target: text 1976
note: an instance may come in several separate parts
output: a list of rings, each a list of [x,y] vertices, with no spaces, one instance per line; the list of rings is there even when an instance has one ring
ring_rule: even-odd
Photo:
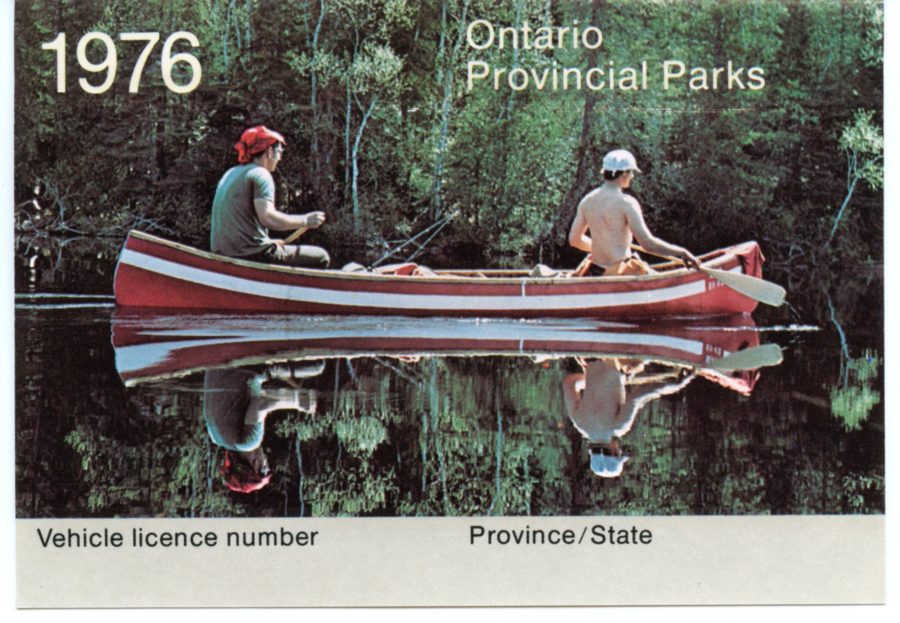
[[[85,77],[80,77],[78,81],[81,88],[89,94],[101,94],[109,90],[115,80],[118,67],[118,55],[115,41],[106,33],[94,31],[84,34],[78,41],[76,51],[77,62],[84,71],[99,74],[105,72],[105,78],[98,84],[93,83]],[[196,89],[202,79],[202,68],[198,59],[188,52],[173,52],[173,47],[179,40],[183,40],[193,47],[199,47],[199,40],[192,32],[178,31],[168,36],[163,44],[160,60],[162,78],[166,87],[174,93],[183,94],[188,93]],[[126,32],[118,34],[121,42],[142,42],[144,46],[132,70],[128,93],[138,93],[144,68],[160,38],[160,32]],[[66,93],[66,33],[61,33],[52,41],[42,44],[42,49],[56,52],[56,89],[58,93]],[[185,85],[175,81],[173,74],[178,64],[186,64],[190,79]],[[104,48],[106,53],[102,61],[95,62],[88,58],[88,47],[96,48],[98,44]]]

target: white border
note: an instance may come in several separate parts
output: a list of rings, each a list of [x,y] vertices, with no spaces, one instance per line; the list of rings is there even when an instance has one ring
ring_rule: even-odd
[[[891,321],[897,314],[897,290],[894,286],[897,280],[898,256],[894,238],[899,232],[896,212],[900,198],[898,180],[900,159],[896,156],[900,143],[898,111],[900,106],[900,93],[898,89],[897,72],[900,61],[900,41],[896,38],[900,21],[900,0],[885,0],[885,22],[883,80],[885,96],[884,109],[885,159],[884,226],[884,380],[886,512],[886,587],[898,586],[898,569],[896,552],[897,516],[898,508],[895,496],[898,475],[894,451],[897,447],[895,413],[892,413],[896,397],[897,377],[893,357],[897,352],[897,332]],[[887,593],[888,607],[881,609],[880,614],[894,611],[893,619],[900,610],[897,605],[900,600],[895,590],[892,597],[889,589]],[[894,556],[890,555],[893,546]]]
[[[14,589],[15,583],[13,551],[14,518],[14,428],[13,305],[8,304],[2,311],[3,360],[7,372],[0,381],[0,395],[5,397],[7,434],[4,441],[7,459],[0,489],[7,504],[0,543],[3,553],[3,612],[17,620],[90,619],[94,621],[119,620],[126,615],[130,620],[147,621],[163,616],[177,619],[211,614],[194,611],[168,610],[164,612],[131,611],[126,614],[118,611],[60,612],[25,612],[14,610]],[[897,614],[899,598],[888,593],[889,606],[881,608],[785,607],[749,608],[722,607],[702,608],[663,607],[646,609],[611,608],[599,613],[591,609],[566,610],[562,615],[577,621],[587,620],[596,621],[598,616],[618,617],[623,615],[632,620],[653,621],[665,620],[720,621],[724,619],[757,622],[762,615],[767,618],[810,617],[819,622],[844,621],[860,616],[865,622],[887,620],[890,610]],[[900,205],[896,181],[900,172],[893,154],[897,144],[897,124],[895,118],[887,118],[887,111],[895,111],[900,103],[896,81],[896,72],[900,62],[898,42],[894,38],[900,7],[898,0],[886,0],[885,73],[885,113],[886,153],[885,224],[886,240],[892,240],[897,231],[895,211]],[[1,75],[6,76],[9,86],[0,93],[0,131],[6,139],[7,148],[0,150],[0,186],[7,210],[12,208],[13,103],[12,56],[14,41],[13,0],[0,0],[0,31],[4,35],[0,49]],[[454,609],[423,610],[419,609],[381,610],[362,609],[350,611],[318,610],[312,613],[316,620],[327,621],[348,620],[352,618],[399,621],[420,621],[425,617],[438,621],[455,620],[461,613]],[[885,409],[887,431],[893,430],[890,415],[894,401],[889,389],[894,386],[895,375],[892,357],[896,349],[896,332],[885,322]],[[891,451],[897,444],[891,441],[893,434],[887,434],[887,483],[888,552],[893,542],[896,508],[892,493],[896,475]],[[241,611],[216,611],[214,615],[218,621],[245,621],[247,617],[262,616],[272,621],[296,620],[298,613],[289,611]],[[898,262],[893,245],[885,244],[885,319],[893,318],[897,307],[894,289],[886,284]],[[13,254],[11,248],[0,258],[0,287],[10,303],[13,295],[12,266]],[[556,613],[550,607],[513,611],[517,620],[542,621]],[[897,585],[897,558],[888,556],[887,583],[889,587]],[[509,614],[495,609],[466,609],[462,616],[495,616]],[[7,241],[12,242],[12,218],[0,219],[0,229]],[[843,569],[839,572],[852,573],[852,569]]]
[[[3,398],[1,412],[4,416],[3,455],[6,459],[2,471],[3,520],[0,538],[0,550],[7,553],[3,558],[2,602],[3,606],[15,604],[15,553],[14,541],[15,499],[15,431],[14,342],[14,287],[13,274],[14,244],[13,223],[14,191],[12,186],[14,145],[14,76],[13,65],[14,33],[14,0],[0,0],[0,75],[5,78],[6,88],[0,89],[0,136],[4,137],[6,146],[0,149],[0,203],[3,207],[4,218],[0,218],[0,239],[7,240],[6,251],[0,254],[0,291],[7,302],[0,313],[2,324],[0,335],[2,369],[7,372],[0,377],[0,394]]]

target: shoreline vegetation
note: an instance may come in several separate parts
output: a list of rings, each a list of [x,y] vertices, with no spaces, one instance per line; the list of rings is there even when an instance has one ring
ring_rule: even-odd
[[[873,1],[730,2],[562,3],[540,1],[290,0],[283,2],[216,2],[129,2],[71,3],[60,0],[37,0],[16,5],[15,224],[17,235],[37,241],[55,236],[123,238],[132,227],[207,249],[210,205],[216,182],[234,160],[233,144],[246,126],[262,122],[288,137],[286,157],[276,174],[279,208],[289,212],[326,211],[328,226],[304,236],[303,242],[346,250],[346,261],[368,262],[436,222],[456,214],[416,259],[437,267],[518,267],[536,262],[574,266],[582,258],[564,242],[579,199],[599,183],[602,153],[620,146],[634,151],[643,172],[634,185],[652,230],[698,253],[750,238],[760,241],[771,269],[788,273],[880,266],[883,255],[883,17],[881,4]],[[79,76],[97,85],[106,74],[88,75],[71,59],[67,92],[58,94],[53,54],[42,46],[64,31],[73,43],[85,33],[192,32],[202,45],[190,49],[202,67],[202,81],[188,94],[172,93],[159,77],[171,72],[150,55],[138,93],[129,92],[128,71],[136,64],[142,46],[118,44],[119,76],[102,95],[78,89]],[[651,80],[647,88],[580,90],[493,88],[489,79],[467,86],[466,71],[473,61],[510,71],[539,75],[565,68],[621,70],[684,60],[684,78],[665,89]],[[579,27],[592,45],[526,46],[471,45],[466,34],[473,23],[507,29]],[[718,67],[759,67],[766,79],[759,89],[716,89],[712,85]],[[99,43],[85,52],[95,65],[103,59]]]

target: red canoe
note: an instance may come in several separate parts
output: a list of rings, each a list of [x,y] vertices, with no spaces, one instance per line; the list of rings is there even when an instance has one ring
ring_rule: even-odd
[[[117,263],[114,285],[116,301],[122,307],[315,314],[495,317],[536,318],[546,317],[651,318],[749,314],[758,302],[735,291],[704,272],[676,268],[641,277],[531,277],[527,271],[440,271],[428,276],[290,268],[224,257],[137,231],[131,231]],[[705,267],[760,277],[763,258],[756,242],[750,242],[702,255]]]
[[[432,318],[420,319],[381,317],[298,317],[283,315],[157,314],[116,310],[112,320],[112,337],[117,371],[126,386],[178,377],[209,369],[287,362],[375,356],[419,357],[449,357],[509,356],[545,359],[574,357],[639,359],[646,362],[694,369],[710,380],[747,395],[760,375],[755,367],[780,363],[780,349],[774,362],[769,357],[745,359],[739,369],[731,369],[726,362],[741,353],[760,352],[759,333],[749,317],[727,317],[708,324],[655,323],[651,325],[589,320],[553,320],[533,321]]]

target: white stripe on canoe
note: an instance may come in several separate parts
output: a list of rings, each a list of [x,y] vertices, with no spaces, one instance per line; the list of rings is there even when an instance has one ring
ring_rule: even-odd
[[[296,330],[244,330],[238,335],[227,327],[218,328],[214,326],[206,328],[140,331],[143,335],[174,338],[191,336],[197,339],[168,342],[156,342],[115,348],[116,369],[123,375],[162,364],[174,351],[207,346],[255,342],[305,341],[354,338],[359,339],[381,338],[387,340],[411,339],[432,340],[517,340],[521,349],[530,342],[565,342],[577,349],[578,345],[607,344],[611,347],[631,345],[671,349],[695,356],[703,355],[704,341],[652,333],[631,333],[591,331],[563,331],[525,325],[492,326],[483,329],[468,327],[448,333],[446,328],[413,326],[406,328],[395,326],[388,329],[376,327],[365,330],[336,331]]]
[[[180,264],[125,248],[120,259],[122,263],[179,280],[203,285],[231,292],[274,299],[349,307],[403,310],[441,310],[464,311],[495,310],[511,311],[560,310],[574,310],[592,308],[655,304],[699,295],[705,291],[705,279],[671,287],[625,292],[612,292],[589,294],[563,294],[536,296],[474,296],[386,293],[369,291],[351,292],[257,281]]]

